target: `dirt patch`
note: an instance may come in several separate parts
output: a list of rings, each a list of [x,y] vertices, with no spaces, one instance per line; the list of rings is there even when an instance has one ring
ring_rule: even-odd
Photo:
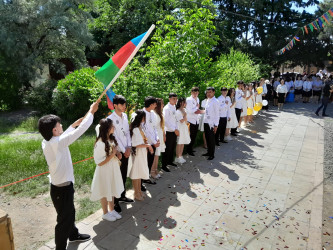
[[[17,197],[0,194],[0,209],[1,209],[8,213],[12,221],[15,249],[36,249],[44,244],[44,242],[54,237],[54,228],[56,221],[56,213],[48,193],[35,198]]]

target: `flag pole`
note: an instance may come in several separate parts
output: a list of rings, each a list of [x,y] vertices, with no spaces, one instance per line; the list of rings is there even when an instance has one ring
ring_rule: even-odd
[[[136,54],[137,52],[141,47],[146,40],[154,29],[155,27],[155,25],[153,23],[145,35],[141,40],[132,53],[121,68],[117,73],[113,79],[111,81],[108,86],[107,86],[103,92],[99,97],[97,101],[100,101],[102,97],[106,94],[107,91],[113,84],[124,70],[126,67],[130,62]]]

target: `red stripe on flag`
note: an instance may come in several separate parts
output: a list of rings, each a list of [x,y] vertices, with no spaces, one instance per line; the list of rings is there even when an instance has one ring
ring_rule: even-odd
[[[107,97],[107,101],[108,107],[110,110],[114,110],[114,107],[112,102],[108,96]]]
[[[120,69],[124,64],[136,47],[131,41],[130,41],[121,48],[112,58],[112,60],[116,66]]]

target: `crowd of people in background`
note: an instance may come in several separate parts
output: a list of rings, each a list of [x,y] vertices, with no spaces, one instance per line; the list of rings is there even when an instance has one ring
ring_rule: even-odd
[[[328,77],[324,75],[302,75],[288,74],[283,76],[273,77],[269,80],[261,79],[257,82],[246,83],[238,80],[236,89],[223,87],[216,91],[214,87],[208,87],[205,91],[205,98],[200,102],[199,97],[199,87],[193,87],[189,97],[179,97],[175,92],[168,95],[169,102],[164,105],[163,99],[150,96],[145,98],[143,109],[136,110],[130,117],[130,123],[126,113],[126,97],[117,94],[113,99],[114,111],[110,116],[101,120],[96,128],[97,134],[94,149],[94,159],[96,166],[91,188],[91,200],[100,201],[103,212],[102,220],[115,221],[122,218],[121,214],[122,210],[120,203],[131,203],[135,201],[143,201],[146,197],[146,185],[155,185],[162,175],[158,168],[159,160],[161,156],[161,169],[165,174],[187,162],[183,156],[186,152],[190,158],[196,154],[194,147],[199,130],[203,132],[204,148],[208,149],[203,155],[209,162],[215,158],[215,147],[231,142],[249,123],[253,123],[255,117],[260,109],[268,110],[270,102],[281,111],[288,95],[294,95],[296,102],[308,103],[312,96],[312,101],[319,102],[322,97],[322,104],[316,112],[317,116],[323,106],[323,116],[326,116],[326,107],[332,92],[330,85],[332,81],[332,76]],[[74,222],[75,218],[75,211],[73,201],[73,185],[74,179],[72,163],[68,147],[72,143],[83,134],[92,123],[94,113],[98,107],[98,103],[94,103],[85,118],[77,121],[63,133],[60,117],[52,115],[44,116],[39,121],[39,130],[44,138],[42,145],[44,153],[50,169],[51,183],[51,197],[58,214],[55,238],[57,249],[63,249],[68,239],[72,241],[82,241],[90,239],[89,235],[79,234]],[[134,200],[126,195],[126,183],[127,177],[131,179],[134,192]]]

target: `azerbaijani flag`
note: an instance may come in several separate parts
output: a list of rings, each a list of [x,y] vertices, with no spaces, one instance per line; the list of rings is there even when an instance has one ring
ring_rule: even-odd
[[[133,53],[139,44],[145,36],[147,32],[146,32],[133,39],[126,44],[107,62],[94,74],[100,82],[101,81],[104,85],[105,90],[118,73],[119,71],[125,69],[122,67],[128,65],[124,65],[131,56],[134,57]],[[112,110],[114,109],[113,104],[113,98],[115,94],[110,87],[106,93],[107,97],[108,107]]]

